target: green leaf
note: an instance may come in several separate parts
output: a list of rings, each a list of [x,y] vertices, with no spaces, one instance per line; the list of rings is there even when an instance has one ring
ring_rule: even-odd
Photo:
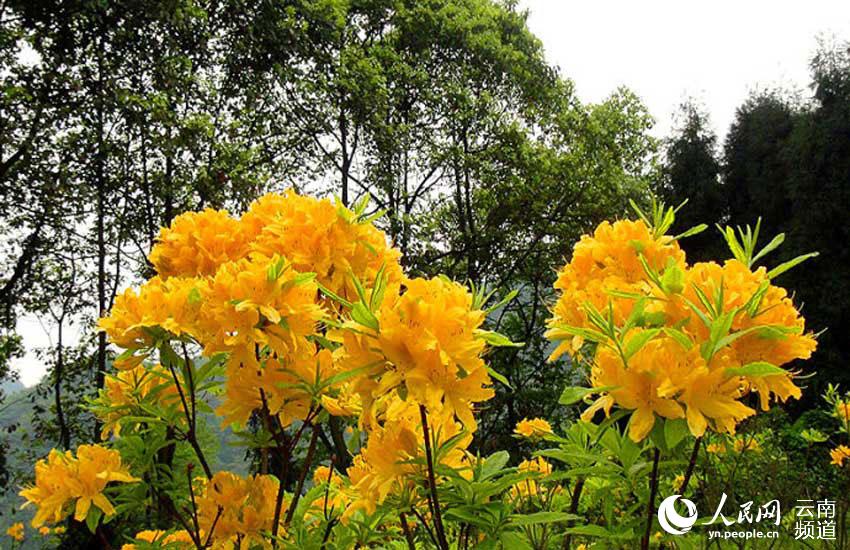
[[[774,250],[781,245],[784,241],[785,237],[785,233],[780,233],[767,245],[757,254],[752,258],[752,264],[755,264],[758,260]]]
[[[684,272],[678,265],[672,265],[666,268],[661,279],[661,287],[664,292],[668,294],[678,294],[682,292],[684,288],[685,276]]]
[[[750,261],[738,240],[738,239],[733,228],[728,226],[722,229],[718,224],[718,229],[720,230],[726,241],[728,246],[734,257],[734,258],[745,265],[750,265]]]
[[[381,361],[376,361],[363,366],[336,374],[324,380],[322,386],[325,387],[329,387],[344,382],[349,379],[364,373],[381,363]]]
[[[693,346],[693,342],[690,337],[683,332],[677,329],[673,328],[665,327],[663,330],[665,334],[669,337],[673,339],[678,343],[686,350],[690,350]]]
[[[693,227],[673,237],[673,240],[679,240],[683,238],[689,237],[703,232],[708,226],[705,224],[700,224]]]
[[[767,276],[770,280],[793,268],[808,259],[819,256],[819,252],[813,252],[807,254],[801,255],[776,267],[768,272]]]
[[[379,324],[377,319],[374,315],[361,301],[352,305],[351,312],[351,317],[358,323],[372,329],[377,332],[379,331]]]
[[[488,365],[487,364],[486,368],[490,376],[510,389],[513,389],[507,378],[503,375]]]
[[[497,332],[479,329],[474,332],[476,336],[482,339],[490,345],[496,347],[523,347],[524,343],[521,342],[517,343],[513,342],[505,336]]]
[[[335,301],[339,303],[348,308],[352,308],[352,303],[349,301],[339,296],[329,289],[317,281],[316,283],[321,292]]]
[[[788,371],[765,361],[760,361],[758,362],[752,362],[741,367],[729,368],[725,369],[725,374],[732,376],[760,377],[776,375],[788,375]]]
[[[495,304],[491,306],[484,311],[487,313],[491,313],[496,310],[506,305],[514,299],[518,294],[518,290],[514,289],[507,294],[504,298]]]
[[[573,520],[581,520],[584,518],[578,515],[564,512],[545,511],[541,512],[526,514],[512,514],[509,518],[510,524],[520,526],[555,523]]]
[[[97,506],[91,506],[88,513],[86,517],[86,524],[88,528],[91,533],[95,533],[103,515],[102,511]]]
[[[299,285],[307,283],[313,281],[316,277],[316,273],[312,272],[304,272],[300,273],[293,278],[292,283],[295,285]]]
[[[582,525],[573,527],[566,529],[565,533],[576,535],[580,535],[594,537],[612,538],[613,537],[624,536],[613,533],[604,527],[599,525],[591,525]]]
[[[563,405],[571,405],[582,400],[585,396],[596,393],[601,393],[614,390],[619,388],[619,386],[607,386],[591,388],[573,386],[569,386],[564,389],[559,399],[559,403]]]
[[[526,537],[519,533],[511,531],[502,531],[499,535],[499,540],[501,544],[501,548],[504,548],[514,550],[533,550],[534,547],[531,545]]]
[[[681,443],[690,432],[686,420],[682,418],[677,419],[666,419],[664,423],[664,435],[668,448],[673,449]]]
[[[663,286],[660,278],[658,274],[648,263],[645,258],[642,254],[638,254],[638,258],[646,275],[657,287],[662,288]]]
[[[451,508],[444,512],[444,518],[448,520],[462,523],[466,523],[484,528],[490,527],[490,522],[478,511],[476,511],[470,506],[469,506]]]
[[[481,467],[481,477],[483,481],[499,473],[506,465],[510,459],[510,454],[506,451],[502,450],[492,454],[485,459]]]
[[[187,299],[189,304],[195,305],[201,301],[201,295],[199,290],[195,286],[190,291]]]
[[[575,386],[571,386],[564,389],[559,399],[559,404],[564,405],[572,405],[582,400],[587,396],[597,391],[593,388],[588,388]]]
[[[551,328],[561,330],[573,336],[579,336],[588,341],[591,342],[602,344],[606,343],[609,339],[606,335],[598,331],[590,329],[586,329],[567,325],[558,324]]]
[[[647,329],[640,332],[628,339],[624,347],[624,354],[627,360],[634,356],[639,351],[660,332],[660,329]]]
[[[286,258],[280,257],[277,261],[270,264],[267,269],[267,278],[270,283],[276,281],[285,270],[286,264]]]

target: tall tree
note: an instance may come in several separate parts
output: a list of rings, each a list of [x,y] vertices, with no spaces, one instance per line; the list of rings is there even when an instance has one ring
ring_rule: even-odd
[[[763,233],[767,235],[773,235],[787,228],[792,209],[789,193],[791,182],[791,166],[787,149],[788,138],[793,130],[795,122],[794,106],[780,90],[754,93],[738,110],[724,144],[724,182],[729,200],[729,221],[731,225],[755,224],[755,217],[761,216]]]
[[[702,261],[724,255],[724,251],[713,226],[725,221],[729,207],[725,190],[721,182],[721,167],[717,149],[717,136],[711,127],[708,116],[704,109],[692,100],[680,105],[677,123],[672,135],[666,141],[658,193],[669,205],[677,206],[687,200],[687,204],[682,209],[672,232],[678,234],[690,228],[695,220],[708,224],[711,229],[683,240],[681,245],[691,260]]]

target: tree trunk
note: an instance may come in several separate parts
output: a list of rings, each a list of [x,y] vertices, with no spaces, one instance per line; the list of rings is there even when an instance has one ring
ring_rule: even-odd
[[[61,448],[66,450],[70,449],[70,432],[64,414],[61,396],[61,385],[63,377],[64,363],[63,332],[64,316],[58,321],[58,333],[56,351],[56,362],[54,370],[54,396],[57,421],[59,429],[59,444]]]

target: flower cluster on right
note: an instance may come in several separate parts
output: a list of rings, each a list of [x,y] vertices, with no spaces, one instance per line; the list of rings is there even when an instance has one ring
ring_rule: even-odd
[[[709,429],[733,434],[739,421],[756,413],[742,398],[756,392],[761,410],[768,410],[772,401],[801,397],[800,388],[794,383],[795,371],[783,367],[795,360],[809,358],[816,347],[816,337],[805,329],[805,322],[786,290],[772,283],[774,278],[810,256],[796,258],[771,270],[753,265],[782,242],[781,235],[760,251],[754,250],[758,231],[726,228],[723,234],[735,257],[721,264],[713,262],[688,263],[676,237],[666,234],[673,221],[674,210],[656,206],[652,215],[633,221],[604,222],[576,244],[571,261],[559,271],[555,288],[561,293],[553,308],[547,336],[558,344],[550,359],[569,353],[579,361],[590,347],[591,354],[588,395],[597,394],[596,400],[584,411],[583,419],[590,420],[601,409],[608,416],[614,406],[631,412],[629,435],[635,442],[646,438],[658,419],[686,419],[690,432],[699,438]]]

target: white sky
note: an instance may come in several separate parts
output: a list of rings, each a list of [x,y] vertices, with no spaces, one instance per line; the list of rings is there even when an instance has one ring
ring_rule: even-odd
[[[701,2],[665,1],[636,2],[605,0],[521,0],[520,7],[530,9],[529,28],[542,40],[548,60],[574,81],[580,98],[589,102],[601,101],[618,86],[625,85],[641,97],[658,123],[653,134],[659,137],[667,135],[679,104],[687,97],[693,97],[704,103],[716,132],[722,137],[726,132],[736,109],[753,89],[782,86],[808,95],[808,64],[819,34],[834,35],[841,39],[850,39],[850,0],[797,2],[749,0]],[[32,315],[20,320],[18,328],[27,349],[49,345],[50,337],[41,322]],[[43,363],[31,352],[26,357],[14,363],[25,385],[35,384],[45,371]]]
[[[657,121],[655,136],[664,137],[670,129],[673,113],[687,96],[695,97],[706,106],[716,132],[723,138],[736,110],[751,90],[782,85],[808,94],[808,62],[816,47],[818,33],[833,34],[844,40],[850,39],[850,0],[800,2],[748,0],[700,2],[684,1],[542,0],[520,0],[520,7],[530,10],[529,27],[542,41],[549,61],[559,66],[563,74],[574,81],[579,97],[585,101],[600,101],[619,85],[625,85],[640,96]]]

